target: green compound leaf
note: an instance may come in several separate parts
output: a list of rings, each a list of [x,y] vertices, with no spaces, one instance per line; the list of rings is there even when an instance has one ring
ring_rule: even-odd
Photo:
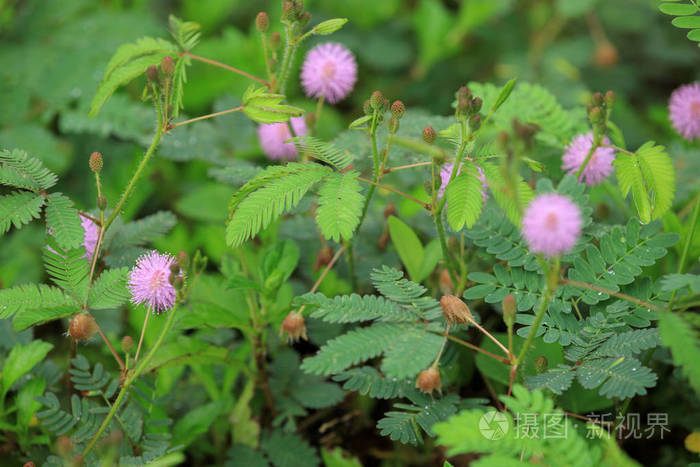
[[[52,193],[48,198],[48,202],[45,209],[46,224],[51,234],[62,248],[69,249],[76,248],[82,244],[85,234],[78,211],[73,206],[73,202],[66,196],[60,193]]]
[[[42,189],[45,190],[55,185],[57,181],[57,176],[45,167],[39,159],[29,156],[25,150],[13,149],[12,152],[5,150],[0,151],[0,184],[35,191]]]
[[[45,201],[44,196],[29,192],[21,192],[17,191],[8,195],[0,196],[0,235],[6,233],[13,226],[18,229],[32,220],[40,218],[41,209]]]
[[[327,239],[331,239],[338,242],[342,239],[348,240],[352,237],[359,222],[363,207],[364,197],[360,192],[361,188],[357,178],[358,173],[353,170],[343,173],[334,173],[327,178],[319,190],[318,207],[316,211],[316,220],[323,236]]]

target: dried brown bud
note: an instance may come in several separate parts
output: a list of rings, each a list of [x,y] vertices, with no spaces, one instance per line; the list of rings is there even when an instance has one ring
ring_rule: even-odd
[[[127,336],[123,337],[122,341],[121,342],[122,350],[125,352],[129,352],[133,349],[134,345],[134,341],[132,337],[127,335]]]
[[[604,68],[608,68],[613,66],[618,63],[619,55],[618,50],[611,43],[606,41],[607,42],[600,43],[596,48],[594,55],[594,63],[599,67]]]
[[[546,357],[544,356],[540,356],[536,358],[535,363],[535,369],[538,375],[539,374],[543,373],[547,370],[548,366],[548,361]]]
[[[394,117],[398,119],[401,119],[405,112],[405,106],[402,101],[398,100],[391,105],[391,112]]]
[[[153,65],[147,68],[146,72],[146,76],[148,80],[152,82],[157,83],[159,76],[158,70],[155,65],[154,67]]]
[[[387,245],[388,245],[390,238],[390,234],[388,231],[384,231],[379,238],[377,244],[378,249],[383,250],[381,251],[385,250]]]
[[[69,437],[64,435],[60,435],[56,440],[55,447],[56,445],[56,450],[59,455],[64,458],[68,456],[71,452],[73,448],[73,444]]]
[[[473,320],[472,315],[467,305],[459,298],[453,295],[444,295],[440,300],[440,304],[443,310],[443,314],[448,323],[453,324],[466,324]]]
[[[430,367],[420,373],[416,381],[416,388],[420,389],[423,392],[431,394],[435,389],[441,393],[442,387],[439,370],[433,367]]]
[[[285,318],[282,324],[280,334],[287,333],[287,341],[290,343],[296,342],[303,338],[304,340],[308,340],[306,330],[305,322],[303,316],[295,310],[292,310]]]
[[[454,284],[450,275],[449,271],[446,269],[442,269],[440,273],[439,282],[440,290],[442,294],[446,296],[454,293]]]
[[[99,173],[103,166],[103,159],[101,153],[97,152],[93,152],[90,156],[89,160],[89,164],[90,170],[95,173]]]
[[[509,293],[504,299],[502,303],[503,317],[504,321],[508,327],[512,327],[515,321],[516,312],[517,304],[515,297]]]
[[[426,143],[430,144],[434,142],[436,138],[436,133],[433,127],[429,126],[426,126],[423,130],[422,137],[423,135],[423,139]]]
[[[266,33],[269,28],[270,23],[268,14],[265,12],[259,12],[256,17],[255,24],[258,31],[262,33]]]
[[[391,216],[396,216],[397,212],[394,203],[390,202],[389,202],[386,207],[384,211],[384,218],[387,219]]]
[[[97,326],[92,316],[88,313],[81,313],[73,317],[69,326],[69,333],[75,340],[89,339],[97,330]]]
[[[170,56],[166,56],[162,59],[161,64],[161,70],[166,77],[167,77],[173,74],[175,66],[174,60]]]

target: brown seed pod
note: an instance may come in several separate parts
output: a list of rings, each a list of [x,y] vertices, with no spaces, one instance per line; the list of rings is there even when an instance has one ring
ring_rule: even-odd
[[[416,381],[416,388],[420,389],[423,392],[432,394],[433,391],[436,390],[440,392],[442,391],[442,387],[439,370],[433,367],[430,367],[420,373]]]
[[[473,320],[471,313],[467,305],[459,298],[453,295],[444,295],[440,300],[440,304],[443,310],[443,314],[448,323],[453,324],[467,324]]]
[[[72,318],[69,328],[69,333],[75,340],[88,339],[97,331],[97,325],[93,317],[88,313],[80,313]]]
[[[286,333],[288,343],[298,342],[302,337],[304,340],[308,340],[306,330],[305,322],[303,316],[297,311],[293,309],[285,318],[281,326],[280,335]]]

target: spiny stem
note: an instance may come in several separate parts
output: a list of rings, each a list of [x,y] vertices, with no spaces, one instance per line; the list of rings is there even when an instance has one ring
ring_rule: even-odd
[[[363,182],[368,183],[374,186],[382,188],[400,195],[417,203],[424,207],[425,209],[430,210],[430,204],[422,201],[410,195],[393,188],[393,187],[372,181],[372,180],[367,179],[358,176],[356,179]]]
[[[180,53],[181,56],[185,56],[201,62],[205,63],[228,70],[254,80],[267,87],[270,88],[270,84],[266,81],[256,76],[244,71],[239,69],[214,60],[208,59],[200,56],[194,55],[189,52]]]
[[[572,280],[566,279],[561,279],[559,282],[563,284],[570,285],[576,287],[595,291],[609,295],[637,304],[637,305],[653,309],[657,311],[662,311],[663,308],[642,300],[636,298],[626,294],[601,287],[595,285]]]
[[[217,117],[223,115],[243,110],[243,105],[238,107],[234,108],[197,117],[180,122],[173,124],[168,125],[166,129],[169,130],[188,124],[199,121],[203,120]]]

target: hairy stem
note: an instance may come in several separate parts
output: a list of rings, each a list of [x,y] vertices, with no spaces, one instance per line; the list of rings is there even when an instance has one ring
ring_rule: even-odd
[[[372,185],[395,193],[419,204],[426,209],[429,210],[431,209],[431,205],[420,200],[406,193],[400,191],[390,186],[385,185],[359,176],[355,178],[358,180]]]
[[[203,120],[216,117],[227,114],[243,110],[243,106],[238,107],[214,113],[204,115],[173,124],[167,125],[167,131],[184,125]]]
[[[117,412],[128,392],[131,386],[142,373],[145,369],[161,345],[167,333],[172,325],[173,319],[178,307],[177,302],[171,311],[170,311],[166,322],[162,330],[155,343],[146,356],[130,375],[126,379],[117,397],[110,410],[97,431],[85,449],[82,454],[83,458],[91,451],[98,440],[104,432],[110,422]]]
[[[504,358],[494,354],[475,345],[456,337],[446,333],[442,332],[430,331],[444,336],[448,339],[459,344],[469,348],[477,352],[481,353],[497,360],[505,364],[509,364],[508,360]]]
[[[205,58],[200,56],[194,55],[189,52],[180,53],[181,56],[185,56],[195,60],[228,70],[251,79],[256,81],[261,84],[269,88],[270,88],[270,84],[266,81],[256,76],[242,70],[236,68],[217,61]]]

